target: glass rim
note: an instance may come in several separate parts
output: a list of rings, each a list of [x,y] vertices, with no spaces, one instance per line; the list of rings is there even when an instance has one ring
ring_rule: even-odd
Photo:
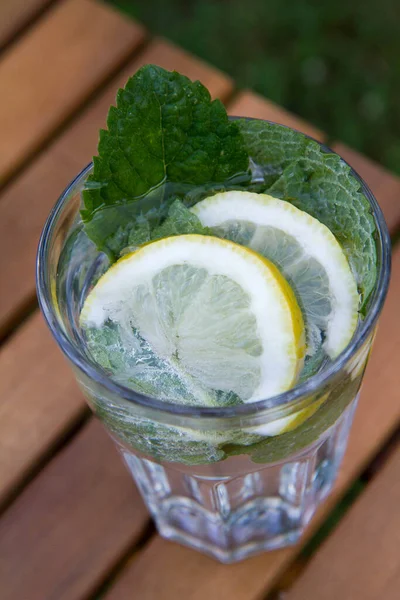
[[[51,287],[47,281],[47,261],[54,228],[73,191],[90,172],[93,166],[92,161],[72,180],[59,197],[48,217],[41,234],[37,252],[36,271],[37,290],[39,305],[52,334],[65,355],[88,377],[122,399],[145,409],[172,416],[187,418],[194,417],[214,420],[253,417],[260,413],[274,413],[283,409],[293,409],[302,403],[305,397],[309,396],[325,386],[341,371],[351,357],[356,353],[366,340],[377,320],[383,305],[389,285],[391,258],[391,246],[389,232],[381,209],[369,187],[348,162],[326,145],[302,132],[298,132],[319,144],[326,152],[338,155],[351,170],[351,174],[359,181],[363,193],[369,201],[377,228],[377,241],[381,247],[381,263],[374,289],[369,300],[370,308],[366,317],[348,345],[337,358],[319,372],[300,384],[280,394],[259,401],[226,407],[200,407],[183,405],[159,399],[137,392],[114,381],[103,371],[87,361],[87,357],[72,344],[60,325],[53,305]],[[296,131],[296,129],[267,120],[234,116],[229,119],[245,118],[251,120],[260,120]]]

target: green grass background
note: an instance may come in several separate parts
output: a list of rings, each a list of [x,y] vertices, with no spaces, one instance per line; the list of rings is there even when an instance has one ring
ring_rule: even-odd
[[[110,2],[146,25],[152,33],[164,36],[230,74],[240,87],[250,87],[260,93],[313,123],[325,131],[331,140],[340,139],[400,174],[400,0],[313,0],[109,0]]]

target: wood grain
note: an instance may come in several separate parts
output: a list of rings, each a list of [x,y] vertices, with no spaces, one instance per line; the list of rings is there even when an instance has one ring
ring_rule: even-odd
[[[285,596],[285,600],[336,600],[340,598],[347,600],[398,600],[400,587],[400,446],[396,452],[344,518],[337,528],[311,561],[290,592]]]
[[[133,543],[141,536],[148,523],[147,512],[111,441],[97,421],[93,420],[76,436],[73,443],[65,447],[25,490],[3,516],[0,522],[0,575],[2,600],[80,600],[90,596]]]
[[[213,96],[225,100],[232,90],[232,84],[229,78],[182,52],[171,44],[156,39],[148,48],[126,66],[121,73],[112,80],[105,90],[82,114],[67,131],[56,140],[3,194],[0,200],[0,285],[2,289],[0,296],[0,336],[5,333],[17,320],[19,316],[34,298],[35,294],[34,274],[37,243],[45,220],[60,193],[72,178],[89,162],[96,151],[99,129],[104,126],[109,106],[114,103],[117,89],[125,84],[126,80],[141,66],[148,62],[155,62],[166,68],[175,69],[185,73],[193,79],[199,78],[208,88]],[[8,251],[12,246],[13,252]],[[19,243],[15,244],[17,238]]]
[[[21,484],[26,476],[63,435],[82,415],[86,408],[83,397],[78,389],[68,364],[56,346],[41,316],[38,313],[27,321],[0,351],[0,505],[4,502],[17,486]]]
[[[358,173],[368,184],[380,205],[384,213],[386,221],[391,232],[395,232],[400,227],[400,179],[386,170],[380,165],[376,163],[341,143],[337,143],[333,145],[333,149],[345,159]]]
[[[324,141],[325,134],[299,117],[291,113],[269,100],[250,91],[246,90],[239,93],[229,106],[229,113],[236,116],[245,116],[268,120],[288,126],[298,130],[320,141]]]
[[[129,565],[106,596],[106,600],[123,600],[127,589],[133,586],[141,600],[149,600],[162,594],[163,600],[172,600],[178,595],[188,600],[231,598],[238,600],[260,600],[265,598],[287,566],[292,562],[306,539],[315,531],[351,483],[362,471],[400,423],[400,407],[398,389],[398,368],[400,357],[398,341],[400,337],[400,320],[398,316],[398,299],[400,295],[400,245],[394,255],[392,282],[388,298],[381,320],[370,363],[367,372],[348,447],[338,480],[333,491],[312,521],[301,543],[297,546],[255,557],[235,565],[221,565],[204,556],[157,538],[149,544],[144,553]],[[157,579],[150,576],[152,571],[157,573]],[[171,568],[174,561],[178,566],[176,570]]]
[[[91,0],[67,0],[50,9],[18,44],[14,45],[4,54],[0,63],[0,80],[3,84],[0,100],[0,182],[4,180],[34,152],[54,131],[122,62],[144,37],[142,28],[101,3]]]
[[[5,44],[40,11],[49,4],[53,0],[2,0],[0,4],[0,48]]]

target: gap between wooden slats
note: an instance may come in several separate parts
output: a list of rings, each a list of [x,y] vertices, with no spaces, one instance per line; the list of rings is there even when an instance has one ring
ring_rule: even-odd
[[[397,446],[383,468],[352,507],[337,528],[319,550],[289,592],[285,594],[285,600],[335,600],[341,598],[345,600],[398,600],[400,587],[400,446]]]
[[[0,50],[8,43],[15,38],[16,35],[36,17],[50,5],[53,0],[2,0],[0,4]]]
[[[113,567],[145,532],[148,521],[147,511],[114,446],[97,420],[92,419],[69,444],[45,467],[0,519],[0,575],[2,600],[81,600],[93,593]]]
[[[143,38],[143,28],[127,20],[117,12],[94,0],[67,0],[50,8],[37,23],[21,40],[2,55],[0,62],[0,79],[2,86],[0,101],[0,183],[4,182],[16,169],[22,165],[67,118],[112,72],[131,52]]]

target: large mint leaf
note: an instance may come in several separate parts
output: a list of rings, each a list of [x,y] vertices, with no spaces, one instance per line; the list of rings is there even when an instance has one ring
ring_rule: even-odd
[[[170,72],[153,65],[146,65],[137,72],[118,93],[116,107],[111,107],[107,119],[107,129],[100,132],[98,155],[94,159],[94,170],[83,193],[84,205],[82,217],[87,227],[87,232],[99,248],[107,252],[113,260],[117,255],[120,244],[125,244],[135,226],[136,220],[153,208],[159,210],[165,200],[165,189],[157,189],[167,182],[193,186],[222,182],[248,170],[248,156],[237,124],[229,121],[224,107],[219,100],[211,101],[209,92],[199,81],[192,82],[186,77],[176,72]],[[146,197],[150,191],[152,196],[150,203]]]
[[[368,200],[362,192],[360,184],[356,178],[352,176],[349,166],[336,154],[324,152],[316,142],[308,138],[303,134],[281,126],[259,121],[248,121],[241,118],[238,123],[250,155],[264,178],[265,184],[264,190],[273,195],[291,202],[302,210],[307,212],[327,226],[337,238],[348,258],[362,296],[362,305],[364,306],[375,284],[377,269],[376,264],[377,260],[374,233],[376,228]]]

